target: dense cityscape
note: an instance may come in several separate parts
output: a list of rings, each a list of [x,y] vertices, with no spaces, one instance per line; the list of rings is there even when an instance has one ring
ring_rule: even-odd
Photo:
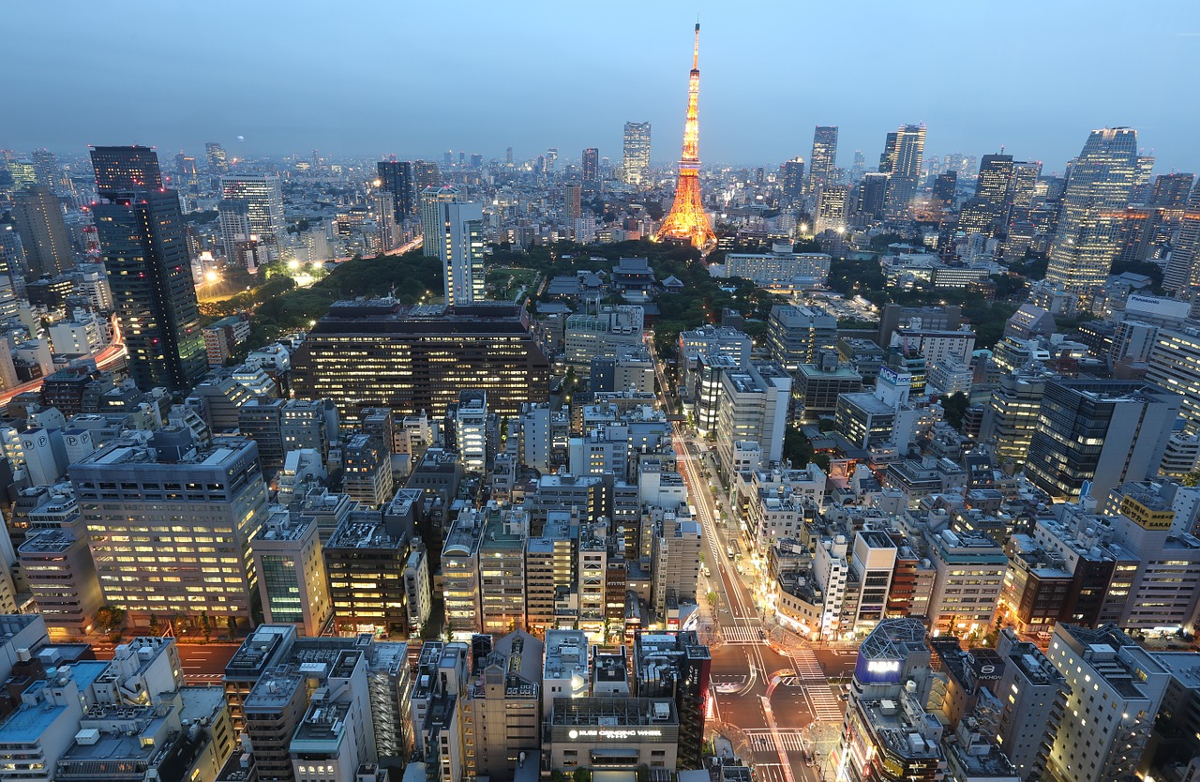
[[[764,166],[703,163],[700,23],[677,53],[680,127],[625,121],[619,147],[436,155],[236,154],[231,138],[175,153],[127,140],[75,148],[0,149],[0,679],[0,779],[54,782],[773,782],[943,780],[958,782],[1198,782],[1200,775],[1200,191],[1195,176],[1155,165],[1153,129],[1076,126],[1077,156],[1048,162],[1005,148],[925,154],[939,127],[899,122],[871,150],[839,148],[839,126],[819,124],[796,156]]]

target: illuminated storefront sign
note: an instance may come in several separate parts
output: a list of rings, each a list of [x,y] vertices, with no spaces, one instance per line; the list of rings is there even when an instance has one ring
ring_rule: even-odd
[[[626,740],[633,738],[661,738],[663,734],[661,729],[653,728],[584,728],[569,730],[568,737],[573,740],[580,739]]]

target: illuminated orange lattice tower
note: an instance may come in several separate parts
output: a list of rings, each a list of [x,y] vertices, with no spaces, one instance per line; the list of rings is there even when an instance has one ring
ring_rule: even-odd
[[[666,238],[690,241],[693,246],[703,249],[715,244],[716,238],[703,207],[698,176],[700,164],[698,152],[698,104],[699,82],[698,53],[700,27],[697,22],[695,29],[695,39],[693,63],[689,81],[689,95],[682,154],[679,166],[677,189],[671,210],[660,227],[656,239]]]

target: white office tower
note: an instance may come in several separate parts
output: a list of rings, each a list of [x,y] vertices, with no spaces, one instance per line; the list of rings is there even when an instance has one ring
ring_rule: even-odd
[[[451,306],[484,300],[482,205],[459,202],[459,191],[450,187],[435,188],[429,187],[422,194],[422,211],[425,255],[441,260],[443,267],[445,304]]]
[[[245,225],[249,230],[249,239],[265,249],[266,261],[277,260],[282,257],[282,248],[286,239],[286,222],[284,216],[281,183],[278,175],[256,174],[240,174],[221,177],[223,201],[237,203],[241,208],[232,210],[244,215]],[[224,218],[222,224],[224,234]]]

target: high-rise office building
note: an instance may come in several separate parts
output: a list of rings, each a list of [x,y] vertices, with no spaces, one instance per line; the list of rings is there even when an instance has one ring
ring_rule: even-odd
[[[1077,499],[1085,493],[1098,498],[1107,496],[1108,491],[1128,481],[1140,481],[1157,471],[1169,436],[1180,409],[1180,396],[1140,381],[1076,380],[1052,380],[1046,384],[1025,467],[1025,475],[1038,487],[1056,499]]]
[[[1082,296],[1104,283],[1119,250],[1123,214],[1131,199],[1138,175],[1137,133],[1135,129],[1118,127],[1092,131],[1079,156],[1073,161],[1062,201],[1061,212],[1050,250],[1046,280],[1076,296]]]
[[[318,534],[318,524],[315,516],[298,514],[294,516],[281,506],[273,506],[271,516],[255,536],[251,545],[265,622],[270,623],[293,623],[305,636],[318,637],[332,615],[330,587]]]
[[[582,157],[582,178],[584,182],[591,182],[598,181],[599,177],[599,157],[597,148],[588,148],[583,150]]]
[[[498,640],[492,648],[490,636],[483,643],[491,650],[476,657],[473,673],[476,683],[471,687],[467,703],[472,729],[467,742],[467,773],[469,777],[485,777],[496,780],[513,779],[523,766],[522,756],[536,757],[541,748],[540,695],[543,645],[538,639],[519,629]]]
[[[902,125],[895,134],[889,134],[884,155],[881,159],[881,171],[889,175],[889,180],[885,211],[889,219],[902,219],[908,215],[921,176],[923,152],[926,135],[925,125]]]
[[[1181,209],[1186,206],[1195,176],[1190,173],[1172,173],[1156,176],[1150,201],[1152,205],[1175,209]]]
[[[244,626],[251,623],[251,594],[255,581],[249,540],[265,520],[268,500],[255,441],[239,437],[215,439],[211,446],[200,447],[188,429],[157,431],[148,444],[140,440],[118,440],[72,465],[70,476],[88,534],[100,582],[107,603],[123,608],[143,627],[152,615],[164,620],[178,614],[196,617],[205,611],[218,629],[232,622]]]
[[[805,163],[801,157],[797,157],[782,164],[782,191],[784,204],[792,204],[796,202],[803,196]]]
[[[856,209],[860,216],[876,220],[883,220],[887,193],[888,175],[884,173],[870,172],[863,176],[859,185]]]
[[[372,195],[372,199],[376,231],[377,251],[382,253],[392,250],[399,242],[399,232],[397,228],[395,198],[394,194],[386,190],[378,190]]]
[[[826,231],[844,232],[847,225],[848,207],[850,192],[848,187],[826,184],[819,185],[820,191],[814,233],[819,234]]]
[[[813,139],[811,155],[809,161],[809,171],[808,188],[810,192],[816,188],[833,183],[835,179],[838,126],[816,126]]]
[[[44,149],[33,151],[31,156],[37,184],[57,193],[61,176],[61,172],[54,153]]]
[[[564,187],[564,211],[566,220],[572,222],[579,219],[582,213],[582,189],[580,185],[574,184],[569,184]]]
[[[890,173],[894,163],[898,134],[895,132],[890,132],[886,135],[884,149],[879,158],[878,172],[882,173]]]
[[[854,152],[853,163],[849,172],[849,178],[851,182],[856,182],[860,180],[866,171],[865,160],[862,150],[856,149]]]
[[[227,155],[225,150],[219,142],[207,142],[205,145],[205,155],[209,174],[214,177],[224,175],[229,169]]]
[[[268,260],[279,260],[282,256],[282,246],[286,240],[286,224],[284,216],[281,182],[277,175],[256,174],[222,175],[221,184],[224,201],[243,202],[251,233],[251,237],[260,247],[265,248]]]
[[[819,307],[788,305],[774,305],[770,313],[768,322],[767,345],[771,357],[789,371],[795,371],[799,365],[815,363],[821,350],[832,351],[837,343],[837,318]]]
[[[355,510],[350,512],[338,526],[324,546],[325,566],[329,575],[336,626],[340,629],[361,631],[369,627],[377,631],[405,632],[408,624],[407,595],[404,573],[410,550],[410,537],[391,523],[378,511]]]
[[[155,191],[164,188],[159,161],[155,149],[135,145],[123,146],[93,147],[90,154],[95,173],[97,190],[101,198],[107,198],[107,193],[135,191]]]
[[[16,194],[14,215],[31,275],[36,276],[56,276],[76,265],[59,198],[47,186],[37,185]]]
[[[1180,330],[1161,330],[1157,332],[1149,359],[1149,369],[1146,375],[1146,380],[1180,395],[1181,400],[1180,417],[1184,424],[1184,432],[1188,434],[1200,434],[1200,331],[1191,328]]]
[[[261,249],[257,237],[251,225],[250,208],[247,201],[238,199],[222,199],[217,204],[221,236],[226,262],[244,267],[251,272],[270,261],[265,244]]]
[[[389,407],[398,415],[444,416],[448,405],[457,400],[463,388],[480,388],[487,391],[489,408],[499,416],[520,416],[522,403],[547,401],[550,364],[529,331],[527,318],[514,303],[478,303],[442,309],[408,309],[391,300],[337,302],[309,333],[292,358],[295,394],[298,398],[334,400],[344,417],[356,418],[361,407]]]
[[[1063,677],[1067,695],[1064,717],[1059,724],[1048,758],[1046,779],[1098,782],[1132,777],[1152,736],[1160,703],[1171,678],[1170,673],[1157,659],[1113,624],[1094,629],[1068,624],[1058,624],[1055,628],[1047,656]]]
[[[163,190],[154,151],[139,147],[93,149],[100,201],[93,209],[100,248],[106,267],[123,340],[127,346],[132,379],[144,390],[160,387],[187,389],[205,371],[207,363],[195,291],[177,194],[171,190]]]
[[[650,172],[651,128],[650,122],[626,122],[624,127],[623,144],[623,180],[626,184],[637,187],[648,184]]]
[[[394,197],[394,219],[399,222],[415,211],[414,182],[413,164],[408,161],[382,161],[377,163],[377,169],[380,182],[380,188],[391,193]]]
[[[1200,266],[1197,262],[1200,257],[1200,183],[1192,189],[1180,221],[1177,237],[1164,276],[1163,284],[1166,289],[1192,294],[1200,289]]]
[[[484,300],[484,279],[483,262],[482,205],[459,202],[459,190],[446,186],[439,189],[427,188],[422,194],[422,217],[425,255],[442,261],[445,303],[450,306]]]
[[[957,174],[953,171],[947,171],[937,175],[932,188],[932,199],[934,204],[944,209],[952,208],[956,200]]]
[[[444,187],[430,186],[421,190],[420,201],[423,235],[423,252],[426,257],[441,258],[440,246],[439,241],[445,237],[438,235],[442,233],[439,224],[441,213],[439,204],[457,202],[460,192],[454,187],[448,185]],[[417,161],[420,166],[422,161]]]
[[[1007,201],[1008,210],[1026,210],[1031,207],[1042,168],[1042,164],[1037,161],[1015,161],[1013,165]],[[1010,213],[1007,217],[1010,221],[1016,218],[1015,214]]]
[[[990,235],[1003,225],[1006,210],[1005,207],[1011,184],[1014,164],[1012,156],[1004,154],[990,154],[983,157],[976,182],[975,197],[964,205],[959,222],[959,229],[966,233],[980,233]]]
[[[428,187],[440,187],[442,180],[441,171],[437,163],[433,161],[416,160],[413,165],[414,190],[418,194],[422,194]]]
[[[1004,662],[1001,677],[996,691],[1003,694],[997,739],[1001,749],[1012,762],[1022,780],[1040,780],[1045,778],[1047,759],[1056,733],[1063,719],[1068,691],[1064,678],[1040,649],[1031,643],[1021,641],[1013,629],[1005,628],[1000,633],[997,650]]]

